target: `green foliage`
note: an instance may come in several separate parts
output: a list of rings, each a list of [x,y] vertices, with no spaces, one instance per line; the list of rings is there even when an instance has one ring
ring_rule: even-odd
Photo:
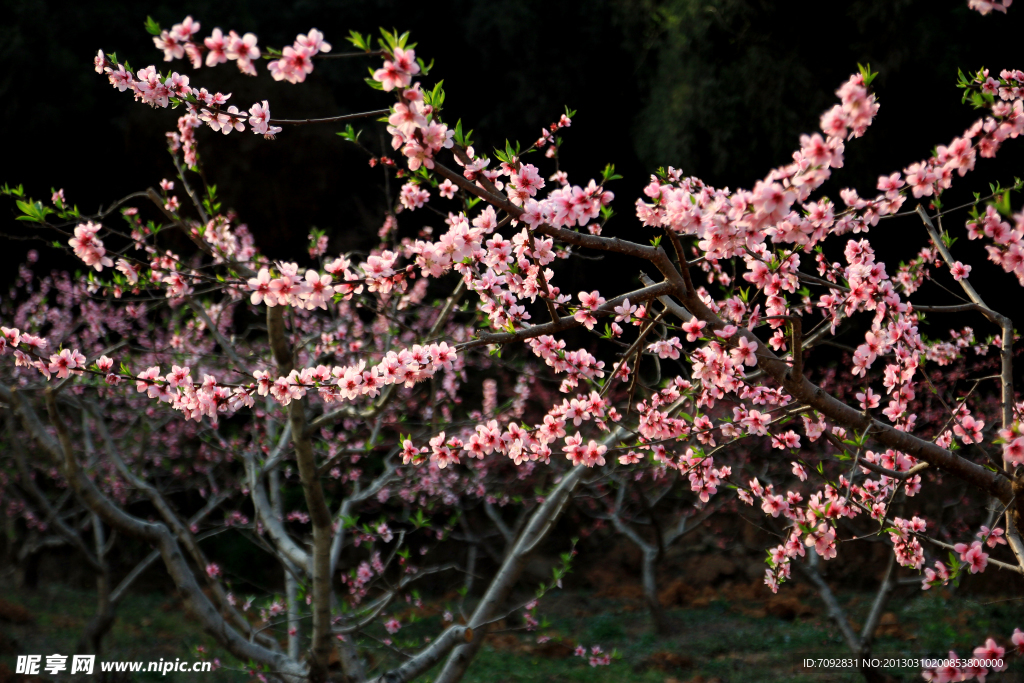
[[[870,86],[871,84],[878,75],[878,72],[871,72],[870,62],[866,65],[857,64],[858,68],[863,80],[864,86]]]
[[[344,139],[354,143],[358,143],[362,130],[356,130],[351,124],[347,124],[345,130],[337,132],[336,134]]]
[[[503,150],[495,148],[494,152],[496,158],[503,162],[510,164],[514,163],[520,155],[520,143],[517,141],[514,148],[506,138],[505,145],[505,149]]]
[[[467,147],[473,144],[471,137],[472,137],[473,131],[471,130],[467,133],[463,133],[462,121],[459,119],[456,124],[454,134],[454,139],[457,144],[463,147]]]
[[[392,54],[396,48],[405,49],[410,49],[416,47],[415,43],[409,44],[407,43],[410,33],[407,31],[400,36],[395,28],[390,33],[382,27],[380,29],[381,36],[378,40],[380,44],[381,48]]]
[[[368,34],[364,36],[357,31],[351,30],[346,40],[359,50],[367,51],[368,52],[372,50],[372,35]]]
[[[203,198],[202,203],[208,214],[213,215],[219,213],[221,209],[221,204],[217,196],[217,184],[211,184],[206,186],[206,196]]]
[[[616,174],[614,164],[609,163],[603,168],[601,186],[605,185],[609,182],[615,180],[622,179],[623,176]]]
[[[16,204],[22,215],[16,217],[16,220],[40,223],[46,223],[46,216],[55,213],[54,209],[47,206],[38,201],[33,202],[29,201],[16,200]]]
[[[444,81],[440,80],[431,90],[424,92],[424,100],[425,104],[429,105],[434,109],[434,114],[438,113],[442,110],[445,99],[445,93],[442,86]]]

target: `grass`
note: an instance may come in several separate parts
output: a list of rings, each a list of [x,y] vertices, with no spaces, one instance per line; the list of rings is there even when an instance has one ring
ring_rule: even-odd
[[[731,681],[863,681],[857,670],[805,669],[803,658],[840,658],[850,656],[835,626],[823,618],[820,604],[813,595],[804,595],[801,602],[814,608],[811,616],[787,620],[758,611],[758,605],[710,589],[697,605],[669,610],[673,631],[663,636],[653,634],[645,607],[639,601],[599,598],[587,591],[568,592],[548,597],[541,607],[553,640],[544,647],[536,645],[537,634],[508,627],[490,638],[465,678],[466,683],[504,683],[561,681],[591,683],[653,683]],[[1023,626],[1018,602],[987,602],[933,590],[909,594],[891,604],[895,619],[875,645],[875,656],[910,658],[943,655],[950,646],[964,656],[991,634],[1003,642],[1016,626]],[[251,678],[187,618],[175,600],[161,594],[128,596],[119,611],[119,618],[105,642],[104,660],[195,659],[194,647],[201,644],[228,667],[206,675],[143,673],[117,680],[233,682]],[[94,606],[92,593],[51,584],[32,592],[6,592],[5,599],[26,607],[36,619],[32,624],[16,625],[1,623],[0,662],[13,671],[16,654],[70,654]],[[591,668],[585,660],[568,653],[576,645],[598,645],[617,654],[611,666]],[[409,644],[439,631],[440,616],[431,616],[404,627],[395,640]],[[840,595],[855,617],[865,614],[872,596],[850,593]],[[1024,680],[1023,665],[1014,662],[1009,671],[988,677],[992,682]],[[908,681],[921,679],[917,669],[889,669],[889,673]],[[380,644],[373,659],[380,668],[395,658]]]
[[[187,620],[174,600],[163,594],[131,595],[121,604],[115,625],[104,641],[104,650],[98,660],[152,661],[181,659],[195,662],[194,647],[200,645],[215,653],[221,652],[212,639]],[[92,592],[51,584],[34,591],[3,592],[5,599],[28,609],[34,619],[34,623],[14,625],[0,621],[0,644],[0,664],[5,664],[13,673],[17,654],[40,654],[44,656],[51,654],[71,655],[94,609],[95,596]],[[142,672],[121,680],[154,681],[176,681],[195,680],[183,674],[162,676],[154,672]],[[215,683],[249,680],[240,673],[223,670],[201,675],[204,682]]]

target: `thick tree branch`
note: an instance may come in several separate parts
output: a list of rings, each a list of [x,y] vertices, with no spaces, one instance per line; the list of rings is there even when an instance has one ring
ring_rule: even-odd
[[[331,516],[317,472],[317,468],[311,440],[308,435],[305,411],[306,399],[293,400],[288,406],[293,445],[295,449],[296,461],[313,532],[312,573],[312,605],[313,619],[311,676],[317,680],[326,678],[329,658],[333,645],[331,633],[331,549],[332,539]],[[288,375],[293,368],[293,355],[285,334],[282,306],[267,307],[267,323],[270,343],[281,375]]]

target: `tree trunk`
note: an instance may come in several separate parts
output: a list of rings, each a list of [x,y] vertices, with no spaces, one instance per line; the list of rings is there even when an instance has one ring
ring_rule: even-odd
[[[643,589],[656,633],[660,635],[667,635],[671,633],[671,624],[666,613],[659,600],[656,576],[657,570],[658,552],[657,548],[648,548],[643,551],[642,570]]]

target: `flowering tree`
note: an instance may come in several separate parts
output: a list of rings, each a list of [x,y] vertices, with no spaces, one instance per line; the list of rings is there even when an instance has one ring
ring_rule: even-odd
[[[273,79],[302,84],[322,59],[381,60],[366,82],[393,102],[367,113],[298,120],[273,119],[266,99],[245,110],[181,72],[137,69],[100,50],[94,66],[116,88],[153,107],[183,110],[167,140],[179,176],[85,216],[58,191],[47,204],[8,186],[23,219],[70,249],[90,269],[86,276],[37,278],[25,267],[16,294],[4,303],[0,347],[8,356],[0,398],[8,408],[7,440],[30,439],[43,455],[31,463],[22,454],[3,483],[16,511],[51,525],[57,488],[66,486],[80,507],[78,527],[56,528],[104,576],[105,529],[148,542],[196,615],[227,650],[266,677],[323,680],[336,660],[346,680],[409,681],[442,662],[436,681],[459,681],[493,623],[520,608],[507,602],[529,556],[551,529],[580,487],[609,494],[607,513],[622,533],[649,547],[624,518],[627,477],[642,483],[641,501],[668,475],[691,489],[701,516],[714,499],[760,507],[780,539],[770,551],[764,582],[775,592],[796,567],[817,585],[837,622],[845,620],[815,567],[839,557],[837,542],[875,536],[891,546],[893,563],[924,571],[924,589],[988,570],[1024,573],[1021,525],[1024,443],[1013,379],[1013,321],[986,303],[970,283],[973,266],[955,258],[953,216],[965,212],[967,238],[984,240],[993,277],[1024,279],[1024,214],[1013,214],[1010,189],[999,186],[964,207],[945,207],[943,193],[1024,131],[1024,71],[962,75],[959,86],[984,116],[931,156],[880,176],[872,198],[844,188],[837,203],[819,191],[879,112],[867,67],[844,82],[816,132],[802,136],[792,162],[769,172],[749,189],[716,189],[671,167],[657,171],[634,206],[638,223],[612,217],[614,167],[578,186],[558,167],[559,147],[575,113],[568,110],[527,147],[507,142],[489,158],[474,148],[471,131],[446,116],[446,96],[406,34],[349,35],[356,52],[336,53],[315,28],[281,50],[260,47],[256,36],[217,29],[203,40],[191,16],[168,30],[146,22],[167,63],[186,58],[194,71],[231,61],[254,77],[263,58]],[[327,238],[312,233],[306,267],[261,255],[238,215],[222,208],[197,153],[200,129],[284,137],[287,125],[346,124],[342,136],[402,183],[368,255],[327,255]],[[425,644],[395,640],[403,625],[390,607],[417,578],[450,568],[414,561],[456,533],[471,539],[480,523],[494,525],[507,540],[500,567],[472,611]],[[234,595],[231,578],[203,553],[202,534],[233,524],[280,563],[287,595],[260,608]],[[593,282],[571,295],[558,262],[588,253],[617,255],[636,264],[637,288],[613,293]],[[870,240],[880,221],[918,220],[923,248],[910,263],[889,267]],[[956,525],[947,526],[930,499],[952,480],[970,489]],[[831,370],[811,353],[842,331],[857,338],[847,367]],[[351,120],[380,117],[395,155],[366,148]],[[360,650],[370,639],[405,656],[400,665],[372,675]],[[994,333],[980,341],[965,324],[953,332],[931,321],[952,314],[975,317]],[[933,680],[967,680],[1002,664],[926,671]],[[867,652],[873,627],[844,632],[853,651]],[[948,301],[918,301],[927,280],[944,283]],[[979,660],[1003,659],[1006,650],[993,639],[974,652]],[[521,505],[520,523],[511,530],[497,505]],[[1011,2],[970,2],[975,9],[1005,11]],[[278,622],[287,628],[286,648],[267,632]],[[78,537],[86,525],[95,531],[92,549]],[[554,393],[530,379],[538,376],[557,380]],[[875,603],[885,605],[892,563]],[[515,489],[543,491],[515,504]],[[657,364],[654,379],[639,370],[644,361]],[[590,664],[609,662],[595,649]]]

